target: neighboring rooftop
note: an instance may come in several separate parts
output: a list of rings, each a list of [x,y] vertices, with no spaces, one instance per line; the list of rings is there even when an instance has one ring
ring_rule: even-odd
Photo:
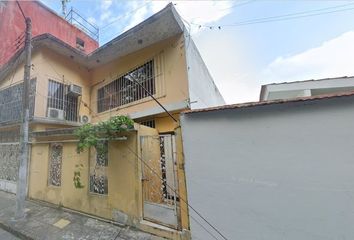
[[[46,47],[79,63],[88,69],[100,66],[120,57],[124,56],[171,37],[175,36],[184,32],[184,26],[182,21],[172,4],[168,4],[165,8],[129,30],[123,33],[104,45],[100,47],[91,53],[87,54],[71,46],[50,34],[43,34],[33,38],[32,44],[34,51],[42,47]],[[23,62],[23,51],[20,51],[11,58],[11,60],[0,69],[0,81],[14,68]],[[18,57],[20,57],[20,61],[16,61]]]
[[[261,89],[260,96],[260,101],[272,100],[279,99],[288,99],[300,97],[305,97],[321,95],[326,94],[332,94],[339,93],[347,91],[354,91],[354,77],[349,77],[345,76],[343,77],[329,78],[314,80],[310,80],[290,82],[275,83],[263,85]]]
[[[338,98],[342,98],[354,96],[354,91],[348,91],[350,92],[345,92],[334,94],[321,95],[306,97],[302,97],[290,99],[281,99],[265,101],[255,102],[251,102],[236,104],[228,105],[224,105],[216,107],[206,108],[202,109],[190,110],[184,111],[183,114],[197,113],[204,112],[219,111],[223,110],[236,109],[234,110],[241,109],[255,107],[272,105],[285,104],[300,102],[309,102]]]

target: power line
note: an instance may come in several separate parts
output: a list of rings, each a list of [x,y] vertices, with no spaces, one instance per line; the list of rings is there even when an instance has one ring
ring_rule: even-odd
[[[126,16],[131,14],[146,6],[152,2],[150,0],[149,2],[141,6],[134,9],[129,12],[127,12],[111,22],[105,25],[100,27],[100,29],[101,31],[112,24],[125,17]]]
[[[222,9],[218,9],[221,11],[228,10],[236,7],[240,7],[251,3],[257,1],[255,0],[249,0],[244,2],[238,3],[236,4],[231,6],[231,7],[224,8]]]
[[[190,23],[197,26],[199,26],[199,28],[205,27],[203,28],[216,29],[220,29],[223,27],[234,27],[254,24],[272,22],[288,20],[309,17],[316,16],[333,13],[346,11],[353,10],[354,8],[354,7],[350,8],[344,8],[342,7],[354,5],[354,3],[350,3],[348,4],[340,5],[336,6],[312,10],[293,13],[278,15],[260,18],[251,19],[237,22],[231,24],[215,25],[205,25],[194,23]],[[338,8],[343,8],[331,11],[324,11],[326,10],[335,9]]]
[[[26,21],[26,17],[23,11],[21,6],[17,0],[16,2],[18,6],[25,21]]]
[[[216,232],[225,240],[229,240],[220,232],[222,231],[219,230],[204,217],[193,207],[184,199],[180,197],[180,196],[173,187],[171,187],[166,181],[166,186],[176,194],[179,198],[181,200],[191,209],[205,222]],[[153,168],[149,166],[149,164],[144,161],[141,157],[128,146],[127,145],[128,150],[136,156],[144,165],[148,167],[150,171],[159,177],[159,179],[163,181],[163,178],[159,176],[159,175]]]

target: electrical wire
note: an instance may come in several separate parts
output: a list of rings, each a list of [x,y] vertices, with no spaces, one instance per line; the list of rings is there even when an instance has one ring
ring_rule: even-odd
[[[19,1],[16,0],[16,2],[18,6],[25,21],[26,21],[26,17],[24,13],[20,4],[19,5]]]
[[[150,4],[151,2],[150,0],[149,2],[141,6],[134,9],[129,12],[127,12],[116,19],[105,25],[100,27],[100,29],[101,31],[109,26],[114,23],[128,15],[133,13],[146,6]]]
[[[246,20],[241,21],[230,24],[216,25],[204,25],[196,23],[192,23],[190,24],[195,25],[201,28],[201,27],[206,28],[212,29],[216,28],[221,29],[221,27],[232,27],[243,26],[247,25],[263,23],[272,22],[282,21],[302,18],[322,15],[340,12],[352,10],[354,9],[354,7],[350,8],[344,8],[342,7],[350,6],[354,5],[354,3],[350,3],[348,4],[341,5],[330,7],[324,8],[298,12],[286,14],[272,16],[260,18],[258,18]],[[337,10],[327,11],[325,10],[330,10],[332,9],[337,9]],[[343,9],[338,9],[336,8],[341,8]]]
[[[170,186],[170,185],[166,183],[166,186],[176,194],[179,198],[181,200],[191,209],[205,222],[216,232],[225,240],[229,240],[224,236],[226,235],[222,234],[220,230],[219,230],[204,217],[193,207],[188,203],[185,199],[181,198],[174,188]],[[134,151],[128,146],[127,145],[128,150],[136,156],[143,164],[149,168],[149,170],[160,178],[160,180],[163,180],[163,178],[159,176],[159,175],[153,168],[149,166],[149,164],[145,161]]]

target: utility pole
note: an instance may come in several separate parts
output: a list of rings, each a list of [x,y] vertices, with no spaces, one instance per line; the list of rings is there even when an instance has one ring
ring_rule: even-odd
[[[29,92],[30,82],[31,60],[31,33],[32,27],[30,18],[26,16],[25,20],[26,24],[25,43],[24,51],[25,51],[24,77],[23,89],[22,94],[22,121],[20,138],[20,160],[18,180],[17,184],[16,203],[16,208],[15,219],[20,219],[24,217],[25,213],[24,208],[27,191],[27,183],[29,155]]]

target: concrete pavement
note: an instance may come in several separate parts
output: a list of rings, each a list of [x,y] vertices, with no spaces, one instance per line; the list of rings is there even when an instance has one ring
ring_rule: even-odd
[[[46,239],[55,240],[108,240],[126,240],[130,239],[135,240],[158,240],[163,239],[128,227],[123,227],[102,221],[97,220],[83,215],[63,210],[59,208],[55,208],[48,205],[30,201],[26,201],[26,216],[23,220],[14,221],[13,219],[15,208],[15,195],[0,191],[0,227],[6,231],[11,233],[21,239],[42,240]],[[12,240],[18,238],[13,238],[5,232],[4,233],[0,232],[0,239],[8,239]],[[3,238],[1,234],[5,234]]]
[[[0,239],[3,240],[21,240],[8,232],[2,229],[0,229]]]

